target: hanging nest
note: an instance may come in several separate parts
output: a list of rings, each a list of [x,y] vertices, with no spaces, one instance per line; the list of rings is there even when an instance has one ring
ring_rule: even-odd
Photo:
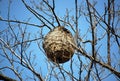
[[[51,60],[56,63],[62,63],[66,62],[70,59],[71,59],[73,55],[75,50],[73,46],[68,42],[70,42],[74,44],[75,44],[72,34],[71,35],[70,31],[63,27],[57,27],[55,28],[46,35],[43,42],[43,47],[46,53],[47,57]]]

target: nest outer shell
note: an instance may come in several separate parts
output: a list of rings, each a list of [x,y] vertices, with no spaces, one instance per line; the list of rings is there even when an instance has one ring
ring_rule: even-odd
[[[68,41],[68,40],[74,44],[75,44],[72,34],[71,35],[70,31],[63,27],[57,27],[55,28],[46,35],[43,42],[43,48],[45,51],[48,58],[54,62],[59,63],[63,63],[69,61],[72,57],[74,53],[75,49],[74,48]]]

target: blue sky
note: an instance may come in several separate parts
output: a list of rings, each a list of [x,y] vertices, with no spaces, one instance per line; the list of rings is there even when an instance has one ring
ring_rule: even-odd
[[[28,11],[20,0],[12,0],[10,11],[10,19],[12,20],[17,19],[15,20],[26,21],[30,18],[29,23],[32,23],[40,25],[41,23],[35,16]],[[40,72],[42,71],[42,75],[45,76],[47,73],[48,72],[47,67],[47,59],[45,55],[39,49],[36,42],[33,42],[30,47],[27,51],[27,52],[31,52],[32,51],[33,56],[36,55],[35,62],[38,64],[35,67],[35,71],[36,69],[39,73]],[[66,9],[67,7],[70,12],[71,10],[70,14],[71,16],[75,14],[74,4],[74,0],[65,0],[63,1],[59,0],[55,0],[56,4],[56,8],[55,8],[57,16],[61,18],[66,15]],[[87,30],[90,25],[86,21],[85,16],[81,15],[79,21],[80,36],[83,37],[83,36],[87,31]],[[8,7],[8,0],[0,0],[0,17],[4,18],[2,19],[7,19]],[[39,37],[39,33],[41,29],[37,27],[31,26],[27,26],[27,33],[31,33],[31,39],[37,37]],[[99,4],[98,2],[96,7],[95,5],[95,7],[101,15],[104,11],[102,10],[105,8],[103,8],[105,0],[99,0]],[[106,44],[105,40],[106,40],[105,38],[102,42],[101,40],[102,45],[101,48],[103,48],[98,51],[102,54],[103,58],[106,57],[106,50],[103,49],[106,49]],[[8,27],[7,23],[3,22],[0,21],[0,31],[1,31]],[[7,76],[14,77],[14,75],[12,72],[7,70],[3,73],[7,75]],[[63,64],[63,67],[66,69],[70,69],[70,67],[67,67],[70,65],[70,61]],[[110,81],[117,80],[112,76],[108,77],[110,78],[103,80],[106,81]],[[90,44],[87,44],[85,48],[89,53],[91,50]],[[43,32],[45,36],[49,31],[49,29],[45,28],[43,28]],[[91,39],[91,35],[89,32],[87,35],[83,40],[90,39]],[[88,58],[86,62],[86,59],[81,54],[81,57],[82,61],[86,63],[88,60]],[[74,68],[75,73],[73,74],[77,77],[78,75],[78,69]],[[77,55],[74,55],[73,58],[74,62],[78,62],[77,57]],[[5,63],[0,64],[2,65],[0,66],[7,66],[5,65],[9,63],[8,62],[7,60],[3,62]],[[80,5],[84,5],[85,3],[85,1],[83,0],[81,0],[78,2],[82,4]],[[101,32],[105,31],[104,30],[100,28],[100,29],[96,31],[101,33],[99,34],[103,34]],[[117,48],[113,46],[113,52],[118,50]],[[26,69],[24,71],[28,76],[29,71]],[[116,1],[119,5],[120,1],[120,0],[116,0]],[[70,30],[72,33],[74,37],[74,32]],[[97,49],[99,46],[101,44],[98,44]],[[20,65],[15,65],[15,67],[19,66]],[[14,23],[10,23],[15,25],[17,25]],[[22,26],[24,27],[25,25],[21,25],[22,28]],[[28,3],[32,4],[30,2],[26,2]],[[16,28],[16,32],[17,34],[17,30]],[[43,41],[39,41],[40,43]],[[103,26],[105,26],[104,23]],[[74,67],[76,67],[75,64]],[[33,76],[32,73],[31,76]],[[24,77],[26,76],[21,76]],[[36,0],[38,1],[40,0]],[[86,11],[85,9],[84,11]],[[1,53],[1,49],[0,51]],[[0,58],[2,58],[1,56]],[[11,75],[12,73],[13,75]]]

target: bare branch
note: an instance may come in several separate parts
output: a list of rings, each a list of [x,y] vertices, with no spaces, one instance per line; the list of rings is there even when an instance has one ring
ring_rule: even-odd
[[[9,81],[17,81],[13,79],[3,75],[4,74],[0,74],[0,80]]]
[[[44,27],[46,25],[40,25],[32,24],[27,22],[16,20],[12,20],[0,19],[0,21],[9,22],[19,23],[29,25],[34,26],[40,28]]]
[[[48,20],[43,16],[37,13],[36,11],[26,4],[24,0],[22,0],[23,3],[29,11],[35,15],[41,22],[51,30],[51,28],[46,24],[45,23],[42,19],[43,19],[47,22],[54,27],[54,25]]]
[[[53,0],[53,7],[50,5],[49,4],[47,1],[43,0],[45,3],[51,10],[58,24],[58,26],[61,26],[57,16],[54,10],[55,10],[55,1]]]
[[[79,48],[75,45],[69,41],[69,43],[75,47],[75,49],[79,51],[82,55],[86,57],[92,61],[96,62],[97,63],[103,67],[109,70],[118,77],[120,78],[120,72],[117,71],[113,68],[107,64],[103,63],[96,58],[95,58],[91,56],[89,55],[91,54],[88,54],[85,52],[86,51],[81,48]]]

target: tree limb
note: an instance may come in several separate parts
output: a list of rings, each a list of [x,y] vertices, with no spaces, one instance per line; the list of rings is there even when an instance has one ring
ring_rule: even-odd
[[[2,74],[0,74],[0,80],[9,81],[17,81],[13,79],[6,76]]]
[[[109,70],[110,72],[111,70],[111,74],[112,73],[118,77],[119,79],[120,77],[120,72],[117,71],[109,65],[102,62],[96,58],[94,58],[91,56],[89,56],[91,55],[85,52],[87,51],[83,50],[85,49],[79,48],[75,45],[69,41],[68,41],[74,48],[84,56],[91,60],[92,61],[96,62],[97,63],[103,67]]]

